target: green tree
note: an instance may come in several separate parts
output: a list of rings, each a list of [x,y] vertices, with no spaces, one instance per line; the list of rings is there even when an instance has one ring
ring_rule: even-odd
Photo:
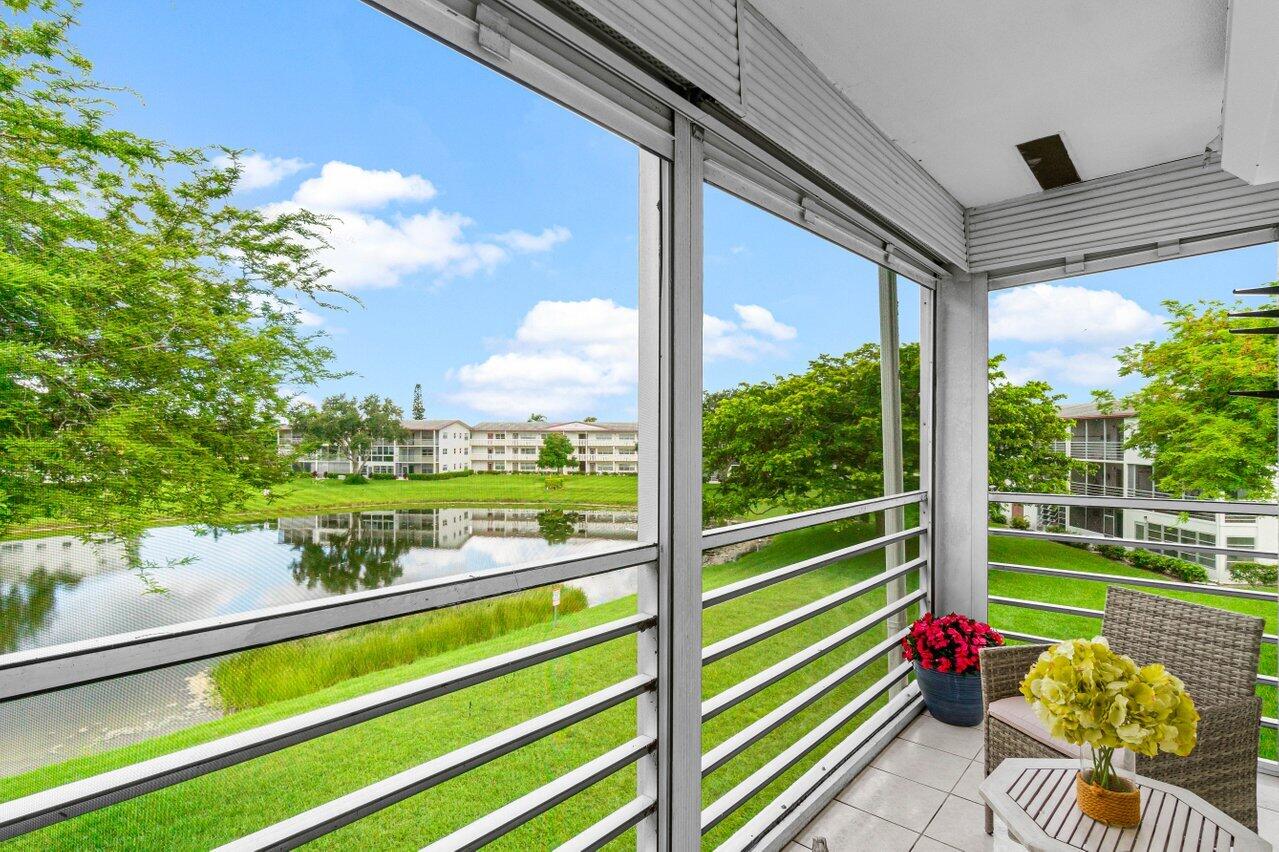
[[[582,422],[587,423],[594,423],[598,422],[598,418],[594,416],[589,416],[584,418]]]
[[[544,436],[538,455],[538,467],[544,469],[550,469],[558,471],[569,466],[571,456],[574,449],[568,437],[558,432],[548,432]]]
[[[704,513],[708,522],[741,516],[772,505],[795,511],[874,497],[883,492],[878,345],[868,344],[840,356],[824,355],[811,362],[806,372],[706,394],[703,414],[704,470],[713,484],[704,491]],[[1072,461],[1052,449],[1052,442],[1065,437],[1068,427],[1057,415],[1056,404],[1061,398],[1044,382],[1010,383],[1000,368],[1003,356],[996,356],[990,364],[990,481],[1004,488],[1049,491],[1066,491]],[[913,343],[901,346],[902,420],[906,488],[917,488],[919,469],[919,345]]]
[[[533,413],[529,415],[527,422],[546,422],[547,420],[546,416],[542,414],[537,413]]]
[[[1276,370],[1276,339],[1270,335],[1231,335],[1229,328],[1272,324],[1265,320],[1228,319],[1229,311],[1255,309],[1257,305],[1227,305],[1213,299],[1190,303],[1171,300],[1161,303],[1168,312],[1168,338],[1125,347],[1117,356],[1120,376],[1142,376],[1145,386],[1121,400],[1136,413],[1137,423],[1126,443],[1154,460],[1153,472],[1157,489],[1174,494],[1193,494],[1207,499],[1245,495],[1255,500],[1274,497],[1276,408],[1273,401],[1228,395],[1230,390],[1274,387]],[[1118,403],[1109,392],[1093,393],[1103,407]]]
[[[304,452],[327,447],[341,455],[349,462],[352,474],[362,474],[374,446],[407,440],[408,434],[401,424],[402,410],[389,399],[370,394],[361,400],[343,395],[326,397],[319,408],[305,404],[295,406],[289,416],[289,424],[293,431],[302,437],[301,447]]]
[[[414,386],[412,406],[412,418],[416,420],[425,420],[425,410],[421,384],[419,383]]]
[[[843,355],[823,355],[810,363],[808,371],[708,394],[703,414],[704,472],[718,484],[704,491],[706,520],[743,516],[771,504],[797,510],[867,498],[883,492],[879,396],[879,347],[868,344]],[[904,450],[908,488],[918,481],[919,407],[919,346],[912,343],[901,348]]]
[[[1006,356],[998,355],[990,359],[988,407],[988,474],[990,486],[994,490],[1043,493],[1063,493],[1069,490],[1071,469],[1086,469],[1088,465],[1076,462],[1054,447],[1054,442],[1068,439],[1070,430],[1069,423],[1058,415],[1058,405],[1066,395],[1054,393],[1050,384],[1040,380],[1030,380],[1020,384],[1010,381],[1002,369]]]
[[[242,173],[235,152],[177,149],[109,125],[113,92],[91,79],[91,65],[67,40],[76,7],[53,0],[0,0],[8,14],[0,20],[0,527],[48,515],[128,536],[156,513],[208,520],[288,475],[288,461],[277,452],[274,433],[289,404],[282,386],[305,385],[327,376],[328,349],[300,328],[294,298],[323,298],[325,269],[314,258],[326,230],[326,220],[305,211],[272,217],[233,206],[229,199]],[[230,155],[229,167],[215,167],[211,154]]]

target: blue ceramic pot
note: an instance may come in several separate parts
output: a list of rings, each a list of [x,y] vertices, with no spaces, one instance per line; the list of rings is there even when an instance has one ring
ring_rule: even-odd
[[[958,726],[976,726],[982,722],[983,716],[980,672],[976,671],[958,674],[937,671],[923,668],[916,660],[913,665],[915,675],[929,712],[936,718],[945,723]]]

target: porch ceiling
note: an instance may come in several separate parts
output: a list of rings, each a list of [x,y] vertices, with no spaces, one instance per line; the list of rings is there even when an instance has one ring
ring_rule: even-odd
[[[753,0],[758,6],[847,96],[966,206],[976,206],[1039,192],[1039,187],[1014,146],[1019,143],[1060,132],[1083,181],[1199,154],[1219,135],[1226,78],[1227,0],[1139,0],[1120,4],[1081,0],[984,0],[980,3],[949,0],[916,0],[910,3],[850,3],[845,0]]]

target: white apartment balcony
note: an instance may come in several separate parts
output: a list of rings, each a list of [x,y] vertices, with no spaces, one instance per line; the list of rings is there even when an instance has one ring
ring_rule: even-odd
[[[1112,461],[1123,461],[1125,449],[1121,441],[1071,439],[1063,441],[1055,441],[1053,445],[1055,450],[1076,459],[1085,460]]]
[[[1279,240],[1278,6],[1258,0],[1166,0],[1162,3],[787,3],[780,0],[483,0],[369,0],[409,37],[430,36],[599,124],[636,149],[635,232],[607,250],[637,258],[634,318],[615,338],[635,342],[639,445],[636,539],[569,555],[551,546],[531,560],[443,575],[423,571],[401,584],[0,655],[0,703],[64,693],[69,713],[81,688],[128,689],[131,678],[278,645],[525,592],[626,576],[630,608],[598,609],[568,630],[557,620],[530,642],[420,666],[400,681],[380,680],[292,715],[244,714],[207,741],[168,741],[130,766],[84,760],[46,789],[18,789],[0,805],[0,841],[88,825],[84,837],[43,848],[88,848],[122,839],[91,828],[133,806],[132,832],[182,801],[218,806],[219,780],[297,751],[359,764],[364,777],[345,786],[326,783],[323,769],[274,777],[308,795],[296,813],[264,815],[273,787],[234,800],[236,834],[218,839],[226,850],[292,849],[310,842],[432,849],[532,848],[747,852],[826,848],[832,852],[994,849],[973,794],[981,773],[979,733],[933,722],[900,645],[908,620],[926,609],[987,619],[1012,642],[1055,640],[1097,631],[1106,588],[1132,587],[1254,616],[1264,624],[1259,670],[1244,677],[1264,708],[1235,742],[1247,760],[1230,789],[1257,784],[1261,834],[1273,838],[1279,825],[1276,589],[1184,581],[1113,560],[1093,546],[1145,547],[1146,541],[989,525],[989,503],[1279,518],[1276,505],[1111,493],[991,494],[987,475],[991,292]],[[882,496],[704,529],[703,514],[704,286],[707,185],[877,268],[871,287],[852,287],[831,313],[875,315],[881,353],[900,352],[900,315],[919,315],[918,488],[903,487],[900,382],[881,382]],[[712,583],[707,557],[835,527],[857,530],[835,546],[791,554]],[[1123,461],[1120,442],[1068,440],[1060,451],[1088,461]],[[414,719],[452,696],[466,708],[433,723],[452,738],[437,744]],[[533,469],[541,436],[506,439],[508,469]],[[1182,542],[1176,551],[1249,559],[1258,549]],[[464,778],[484,788],[457,813],[448,783]],[[800,267],[775,281],[782,295],[809,299]],[[610,737],[579,737],[573,726],[622,718]],[[1013,331],[1046,351],[1061,339],[1029,327]],[[599,745],[570,766],[559,758],[565,743]],[[374,748],[352,748],[351,735],[384,726]],[[533,708],[513,701],[516,680],[546,702]],[[602,647],[623,648],[615,668],[593,665]],[[456,92],[474,115],[504,107]],[[907,311],[897,294],[903,278],[920,291]],[[522,758],[532,767],[521,777],[506,769]]]

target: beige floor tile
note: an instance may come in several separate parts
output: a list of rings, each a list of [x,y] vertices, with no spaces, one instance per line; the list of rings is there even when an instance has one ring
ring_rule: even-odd
[[[957,755],[905,740],[898,739],[893,742],[878,755],[872,763],[874,767],[946,792],[950,791],[966,769],[970,761]]]
[[[803,852],[808,848],[792,841],[785,846],[782,852]]]
[[[859,774],[837,797],[842,802],[916,832],[922,832],[946,798],[946,793],[909,779],[898,776],[871,766]]]
[[[924,836],[919,839],[911,852],[955,852],[954,848],[931,838]]]
[[[1279,777],[1266,774],[1259,773],[1257,777],[1258,793],[1258,806],[1272,810],[1279,811]]]
[[[923,834],[929,838],[943,842],[963,852],[990,852],[994,847],[994,840],[984,832],[984,809],[979,805],[957,796],[949,796]]]
[[[980,786],[985,779],[984,767],[981,762],[973,761],[968,766],[951,792],[968,800],[980,804],[984,804],[979,791]]]
[[[901,733],[900,738],[958,755],[970,760],[974,759],[983,746],[983,734],[981,726],[971,727],[952,726],[939,721],[930,715],[922,715]]]
[[[800,833],[796,840],[811,848],[813,837],[825,837],[830,852],[909,852],[918,837],[917,833],[834,800]]]
[[[1271,810],[1267,808],[1258,808],[1258,826],[1261,837],[1279,849],[1279,811]]]

